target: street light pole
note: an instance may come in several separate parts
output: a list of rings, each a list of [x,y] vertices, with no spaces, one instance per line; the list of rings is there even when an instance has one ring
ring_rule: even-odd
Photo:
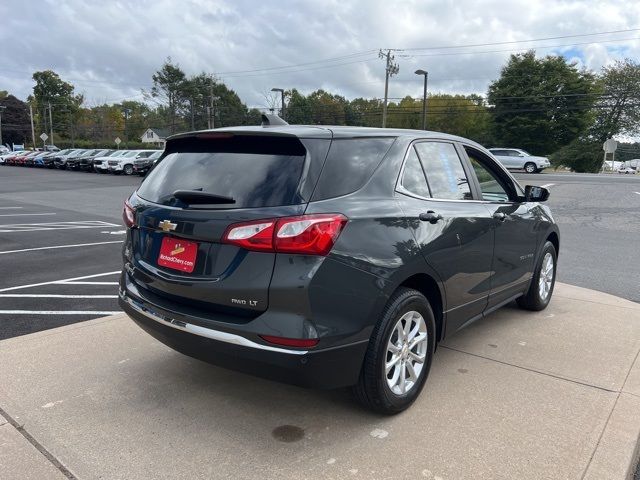
[[[420,69],[415,71],[415,74],[424,76],[424,81],[423,102],[423,106],[422,117],[423,115],[422,129],[426,131],[427,119],[426,115],[427,103],[427,91],[428,73],[427,71]]]
[[[0,106],[0,146],[3,145],[2,132],[2,111],[7,108],[5,107],[7,106]]]
[[[48,102],[49,110],[50,130],[50,145],[54,146],[53,145],[53,130],[52,113],[52,109],[51,104],[52,103]]]
[[[285,90],[280,88],[272,88],[271,91],[274,92],[280,92],[281,94],[281,115],[280,115],[283,120],[285,119]]]

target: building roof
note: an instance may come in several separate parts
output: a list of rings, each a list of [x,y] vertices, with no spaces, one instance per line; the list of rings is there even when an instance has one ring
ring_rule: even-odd
[[[162,139],[163,139],[167,138],[170,134],[170,133],[169,129],[152,127],[148,127],[147,131],[149,130],[153,131],[155,135]]]

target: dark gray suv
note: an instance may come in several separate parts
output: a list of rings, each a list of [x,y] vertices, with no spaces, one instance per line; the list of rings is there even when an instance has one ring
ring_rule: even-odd
[[[438,341],[514,299],[525,309],[543,310],[552,296],[560,234],[547,207],[540,204],[549,194],[542,187],[521,187],[486,149],[466,139],[433,132],[345,127],[289,126],[271,116],[259,127],[239,127],[176,135],[167,141],[165,152],[139,187],[126,202],[123,215],[127,228],[119,304],[144,330],[177,351],[225,367],[299,385],[326,388],[352,386],[358,399],[372,409],[387,413],[401,412],[417,398],[425,382]]]

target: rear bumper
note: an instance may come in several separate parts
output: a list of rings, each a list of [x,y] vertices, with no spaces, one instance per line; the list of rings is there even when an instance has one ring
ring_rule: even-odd
[[[169,312],[164,311],[158,307],[131,295],[125,290],[121,290],[119,300],[120,306],[141,328],[158,340],[177,351],[189,356],[226,368],[272,380],[312,388],[330,389],[354,385],[357,381],[368,342],[363,342],[320,350],[308,350],[290,349],[256,343],[238,332],[215,330],[172,318]]]

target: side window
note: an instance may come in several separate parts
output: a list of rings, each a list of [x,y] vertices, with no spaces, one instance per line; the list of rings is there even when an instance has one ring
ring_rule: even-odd
[[[441,199],[466,200],[472,199],[471,192],[468,179],[462,165],[461,161],[453,144],[441,142],[420,142],[415,145],[418,154],[423,165],[432,198]]]
[[[368,137],[360,138],[334,139],[331,144],[328,155],[313,196],[313,201],[341,196],[351,193],[361,188],[371,176],[391,146],[395,139],[391,137]]]
[[[405,162],[401,184],[407,191],[423,197],[429,197],[430,195],[425,176],[419,159],[413,147],[412,146]]]
[[[500,178],[499,175],[493,172],[485,166],[486,160],[484,162],[482,155],[470,148],[464,147],[471,163],[480,186],[483,200],[494,202],[510,202],[509,190],[505,186],[505,180]]]

